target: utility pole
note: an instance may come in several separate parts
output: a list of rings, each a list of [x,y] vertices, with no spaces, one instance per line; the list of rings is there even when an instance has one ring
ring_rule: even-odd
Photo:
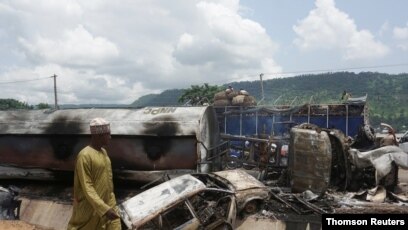
[[[263,80],[263,76],[264,74],[262,73],[258,76],[260,76],[261,92],[261,96],[262,96],[261,100],[256,104],[260,105],[261,101],[262,103],[264,99],[264,95]]]
[[[56,80],[57,75],[53,74],[55,75],[52,76],[54,80],[54,89],[55,105],[55,110],[58,110],[59,109],[57,97],[57,93]]]

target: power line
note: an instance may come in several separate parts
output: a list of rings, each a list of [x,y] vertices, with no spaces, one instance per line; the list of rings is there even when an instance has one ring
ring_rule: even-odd
[[[22,80],[12,81],[4,82],[0,82],[0,84],[4,84],[19,83],[25,82],[36,81],[46,79],[54,77],[52,76],[50,77],[37,78],[33,79]]]

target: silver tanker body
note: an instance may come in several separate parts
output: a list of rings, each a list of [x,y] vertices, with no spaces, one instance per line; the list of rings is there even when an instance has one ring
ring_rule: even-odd
[[[149,107],[138,109],[68,109],[52,111],[44,110],[34,110],[0,111],[0,165],[5,166],[11,166],[27,170],[32,169],[25,173],[35,176],[35,169],[58,171],[72,171],[77,153],[88,144],[90,139],[89,122],[93,117],[102,117],[111,122],[111,131],[112,137],[110,145],[107,149],[111,159],[113,171],[122,171],[130,170],[145,171],[176,170],[184,169],[205,172],[210,171],[210,165],[204,161],[212,154],[209,150],[219,143],[219,131],[214,108],[210,107]],[[0,174],[3,179],[12,173],[3,170]]]

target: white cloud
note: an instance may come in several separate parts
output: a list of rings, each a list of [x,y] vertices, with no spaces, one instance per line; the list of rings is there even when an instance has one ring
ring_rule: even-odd
[[[15,8],[22,12],[41,13],[48,13],[52,14],[52,12],[58,12],[58,14],[62,14],[67,16],[76,17],[82,15],[83,11],[81,7],[79,2],[75,0],[61,0],[57,1],[43,0],[36,0],[34,4],[32,1],[22,0],[16,0],[14,1],[10,1],[9,5],[10,4]]]
[[[390,28],[389,22],[387,21],[383,23],[380,29],[379,34],[380,36],[384,36],[386,33],[387,35]]]
[[[213,69],[218,71],[235,73],[253,71],[258,73],[266,69],[280,70],[282,68],[274,62],[268,61],[272,59],[271,55],[276,52],[278,45],[271,40],[262,26],[255,22],[241,17],[238,13],[237,1],[226,1],[230,3],[225,5],[214,2],[201,1],[196,5],[198,16],[201,20],[200,30],[196,30],[194,34],[185,33],[180,36],[174,52],[174,55],[179,62],[185,65],[191,65],[200,66]],[[265,65],[266,62],[271,65]]]
[[[92,70],[77,70],[60,66],[60,65],[51,64],[49,65],[37,66],[34,68],[21,68],[9,71],[0,75],[1,82],[24,81],[29,76],[33,79],[42,79],[40,80],[0,85],[2,92],[2,98],[13,98],[33,104],[41,102],[45,102],[50,104],[54,104],[54,89],[53,80],[50,76],[54,73],[58,73],[57,82],[58,99],[62,104],[73,103],[129,103],[129,97],[136,98],[148,93],[157,93],[157,90],[147,88],[138,82],[129,84],[127,80],[117,76],[105,74],[99,74]]]
[[[257,75],[262,72],[282,71],[273,56],[277,52],[278,46],[268,35],[261,25],[240,15],[240,4],[238,0],[188,0],[172,1],[162,0],[156,1],[140,0],[108,1],[92,0],[88,1],[72,0],[53,1],[49,0],[30,1],[24,0],[15,0],[5,4],[8,13],[4,16],[7,26],[0,28],[0,32],[6,35],[4,42],[7,46],[0,46],[0,50],[18,54],[6,62],[0,57],[0,80],[22,77],[50,76],[54,73],[58,75],[61,96],[59,96],[61,103],[130,103],[142,95],[167,89],[188,87],[192,84],[201,84],[205,82],[212,84],[224,84],[231,80],[238,80],[249,73]],[[30,95],[30,101],[41,102],[51,96],[48,83],[41,81],[34,84],[25,84],[21,94]],[[9,87],[4,95],[17,95],[17,88]]]
[[[398,47],[405,51],[408,51],[408,22],[406,27],[395,27],[393,30],[393,36],[396,41],[397,39],[398,45]]]
[[[94,66],[102,64],[111,59],[115,58],[119,55],[119,51],[115,44],[102,37],[95,37],[86,30],[82,25],[78,25],[75,29],[65,31],[61,40],[53,40],[48,38],[40,37],[38,38],[32,43],[23,38],[18,39],[29,52],[32,55],[36,58],[42,58],[44,62],[64,64],[65,65],[90,65]]]
[[[389,52],[389,48],[380,42],[375,40],[374,36],[367,30],[358,30],[354,20],[352,19],[345,13],[336,8],[334,0],[316,0],[315,4],[316,8],[310,11],[308,16],[297,23],[293,28],[298,37],[294,41],[297,46],[305,51],[317,49],[337,50],[342,53],[343,58],[347,60],[382,58]]]
[[[374,37],[368,30],[362,30],[358,32],[353,34],[352,34],[346,47],[344,57],[351,60],[358,59],[363,59],[378,58],[382,57],[388,53],[388,49],[386,46],[379,42],[374,41]]]

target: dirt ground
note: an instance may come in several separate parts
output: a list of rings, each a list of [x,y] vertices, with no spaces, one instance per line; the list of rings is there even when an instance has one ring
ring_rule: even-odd
[[[399,182],[402,183],[408,183],[408,170],[400,169],[399,170]]]
[[[261,217],[257,214],[245,217],[243,220],[237,219],[236,224],[234,229],[242,230],[249,229],[261,229],[259,230],[276,229],[278,230],[283,229],[321,229],[319,222],[320,218],[312,218],[308,220],[306,216],[300,216],[297,218],[292,218],[293,221],[282,221],[277,218],[278,215],[273,215],[270,217]],[[408,214],[408,206],[402,206],[385,203],[372,203],[368,202],[365,207],[361,208],[337,208],[335,213],[343,213],[347,214],[360,213],[391,213]],[[397,189],[399,194],[404,194],[408,195],[408,170],[399,169],[399,184]],[[276,203],[274,206],[278,210],[280,209]],[[305,219],[301,221],[300,217],[304,217]]]
[[[408,170],[400,169],[399,168],[398,175],[398,183],[399,181],[398,187],[397,187],[395,192],[397,193],[404,194],[407,196],[408,196]]]
[[[267,217],[260,218],[256,215],[252,215],[254,216],[249,216],[241,220],[238,219],[235,228],[238,229],[250,229],[256,227],[256,229],[271,229],[271,227],[275,229],[284,229],[289,226],[287,224],[292,224],[294,228],[299,229],[300,224],[308,224],[309,229],[313,229],[317,223],[313,223],[313,221],[310,223],[293,223],[285,222],[278,220],[274,218],[265,218]],[[0,220],[0,230],[49,230],[53,228],[46,228],[41,226],[30,224],[24,221],[20,221]],[[407,207],[405,206],[397,207],[386,204],[373,204],[370,206],[366,207],[367,212],[371,213],[379,207],[378,213],[407,213]],[[402,194],[403,193],[408,194],[408,170],[399,169],[399,184],[398,188]],[[338,209],[337,212],[340,213],[353,213],[351,209]],[[357,209],[358,213],[364,213],[362,209]],[[300,229],[307,229],[304,226]]]
[[[0,220],[0,230],[49,230],[49,229],[29,224],[23,221],[11,220]]]

